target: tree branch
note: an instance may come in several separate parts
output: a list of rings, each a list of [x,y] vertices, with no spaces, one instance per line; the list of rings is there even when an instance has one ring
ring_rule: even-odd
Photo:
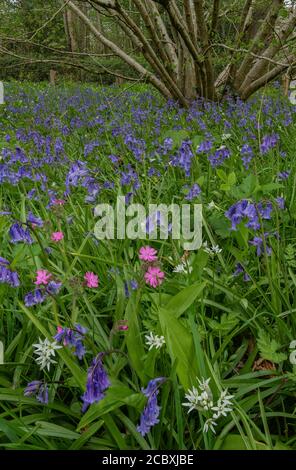
[[[167,88],[162,81],[158,79],[155,75],[150,72],[134,59],[131,57],[113,42],[108,39],[99,31],[96,28],[86,15],[71,1],[69,1],[69,6],[81,19],[95,36],[101,42],[112,51],[125,62],[151,83],[165,96],[168,98],[172,98],[171,92]]]

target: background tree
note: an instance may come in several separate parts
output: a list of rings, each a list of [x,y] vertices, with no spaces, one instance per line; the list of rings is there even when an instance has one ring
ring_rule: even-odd
[[[228,91],[245,99],[283,73],[293,74],[295,66],[295,40],[296,12],[295,1],[275,0],[212,0],[66,0],[50,0],[52,16],[38,29],[41,16],[32,20],[37,31],[33,36],[39,45],[48,45],[51,34],[60,42],[56,48],[59,54],[71,53],[76,66],[99,73],[103,71],[119,74],[117,57],[125,67],[125,73],[129,78],[149,82],[168,98],[173,98],[186,106],[190,99],[200,96],[212,100],[219,99]],[[26,5],[36,12],[40,1],[18,0],[15,7],[8,0],[2,2],[10,9],[22,8]],[[28,33],[32,25],[22,24],[29,47],[36,47]],[[2,34],[2,52],[12,53],[7,45],[8,38]],[[57,36],[57,25],[62,25],[63,31]],[[19,41],[19,35],[13,37]],[[9,37],[10,45],[13,38]]]

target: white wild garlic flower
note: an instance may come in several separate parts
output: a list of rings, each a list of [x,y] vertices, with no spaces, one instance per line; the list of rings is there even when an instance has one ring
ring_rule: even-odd
[[[46,337],[44,341],[42,341],[39,337],[39,343],[34,344],[32,345],[35,350],[34,353],[38,356],[36,360],[37,364],[39,365],[41,370],[45,368],[49,371],[50,369],[50,365],[56,363],[56,361],[52,359],[55,357],[55,350],[60,349],[63,347],[59,345],[58,345],[56,341],[55,341],[51,343]]]
[[[227,389],[221,392],[217,401],[214,405],[213,395],[209,385],[210,379],[202,379],[198,381],[198,387],[193,387],[186,392],[185,397],[188,401],[182,404],[183,406],[188,407],[188,413],[194,410],[197,410],[201,412],[205,412],[208,417],[211,412],[211,416],[207,418],[203,428],[204,433],[210,430],[215,434],[215,430],[214,426],[217,426],[217,420],[222,416],[226,417],[228,413],[232,411],[232,403],[233,395],[229,395]]]
[[[149,346],[149,351],[153,348],[159,349],[165,344],[165,340],[164,336],[160,336],[155,334],[152,332],[150,332],[149,335],[145,335],[146,343],[147,346]]]
[[[183,262],[173,268],[173,272],[178,273],[190,274],[191,273],[193,269],[192,267],[187,265],[186,262]]]
[[[211,255],[219,254],[223,250],[217,245],[212,245],[212,247],[209,247],[206,240],[206,242],[204,242],[202,246],[204,251]]]

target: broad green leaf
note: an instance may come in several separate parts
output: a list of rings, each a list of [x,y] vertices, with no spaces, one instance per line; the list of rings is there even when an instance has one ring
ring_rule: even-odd
[[[62,358],[66,365],[72,373],[76,380],[78,386],[84,391],[86,380],[86,372],[81,370],[77,363],[69,356],[69,352],[63,349],[56,350],[58,355]],[[27,308],[19,301],[19,306],[36,327],[42,335],[52,341],[52,337],[36,316]]]
[[[124,405],[128,405],[136,408],[137,409],[141,410],[145,403],[145,398],[143,394],[139,393],[135,393],[130,389],[123,385],[112,385],[106,392],[106,396],[99,402],[91,405],[90,407],[83,416],[78,426],[78,431],[82,428],[87,426],[94,421],[101,417],[103,419],[104,419],[103,415],[112,411],[119,408]]]
[[[166,304],[164,308],[168,311],[172,312],[173,315],[177,318],[181,316],[193,303],[201,294],[206,285],[206,281],[201,283],[199,282],[185,288],[177,294]]]
[[[126,341],[128,352],[129,358],[132,365],[136,372],[143,382],[145,381],[145,377],[143,359],[145,353],[143,345],[138,316],[139,296],[132,295],[129,300],[126,308],[125,315],[129,328],[126,334]]]
[[[197,365],[195,359],[193,337],[178,319],[174,315],[171,311],[163,308],[160,308],[158,312],[162,333],[165,338],[167,348],[171,358],[171,362],[173,363],[177,360],[176,371],[183,388],[188,389],[191,385],[197,375]]]

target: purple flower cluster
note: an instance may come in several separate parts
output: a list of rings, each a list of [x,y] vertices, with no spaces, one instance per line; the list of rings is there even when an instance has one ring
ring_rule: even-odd
[[[83,344],[84,337],[88,330],[79,324],[75,324],[75,329],[58,327],[58,333],[53,337],[57,342],[74,349],[74,354],[81,360],[85,354],[85,348]]]
[[[242,220],[247,219],[246,227],[250,228],[254,230],[259,230],[261,226],[259,220],[262,219],[271,220],[272,203],[268,201],[264,204],[261,202],[257,204],[244,199],[234,204],[225,212],[225,216],[231,221],[231,230],[237,230],[237,226]]]
[[[250,277],[245,270],[244,266],[240,263],[237,263],[234,271],[233,276],[236,277],[243,273],[243,278],[244,282],[246,282],[250,281]]]
[[[243,165],[245,169],[248,169],[251,161],[254,155],[254,154],[253,150],[251,146],[247,144],[244,144],[241,149],[241,153],[242,157]]]
[[[277,175],[278,180],[281,181],[288,179],[289,176],[291,172],[291,170],[285,170],[287,171],[279,172]]]
[[[10,266],[10,262],[4,258],[0,257],[0,283],[9,285],[12,287],[19,287],[20,285],[19,277],[17,272],[11,270],[6,266]]]
[[[185,197],[185,199],[191,201],[195,198],[201,193],[201,189],[197,183],[194,183],[192,187],[190,189],[188,193]]]
[[[21,224],[17,222],[13,224],[10,228],[9,232],[10,238],[12,243],[16,243],[21,242],[28,244],[32,244],[33,243],[33,239],[32,239],[28,228],[23,228]]]
[[[33,215],[32,212],[29,212],[27,219],[27,223],[29,223],[33,225],[34,226],[42,227],[43,225],[43,220]]]
[[[265,135],[262,139],[261,145],[260,146],[260,150],[262,154],[266,154],[270,150],[273,148],[275,148],[279,140],[279,135],[277,134],[273,134],[269,135]]]
[[[226,146],[221,146],[220,148],[216,150],[214,154],[209,155],[209,157],[208,158],[212,167],[215,168],[222,165],[226,159],[228,159],[230,156],[230,150],[225,147]]]
[[[91,367],[88,370],[86,388],[86,390],[82,397],[83,404],[82,411],[84,413],[91,403],[96,403],[103,399],[105,395],[105,391],[110,385],[110,381],[107,374],[102,361],[105,353],[100,353],[93,359]]]
[[[256,248],[256,253],[258,257],[261,256],[265,251],[268,256],[271,255],[272,250],[271,249],[266,243],[266,238],[268,234],[266,233],[265,232],[263,236],[256,236],[252,239],[254,240],[249,241],[249,244],[255,246]]]
[[[171,163],[172,165],[184,169],[186,177],[190,176],[191,165],[192,161],[193,155],[191,144],[191,142],[187,140],[186,140],[182,142],[180,147],[177,153],[173,158],[172,156]]]
[[[33,381],[28,384],[24,391],[24,396],[31,397],[31,396],[35,396],[38,401],[43,404],[48,404],[48,387],[46,383],[36,380],[38,381]]]
[[[140,423],[137,428],[137,430],[143,437],[149,432],[151,428],[159,422],[159,416],[160,408],[157,402],[157,396],[159,392],[158,387],[163,384],[166,379],[162,377],[160,377],[149,381],[148,386],[147,384],[146,390],[142,388],[142,392],[148,399],[145,407],[140,418]]]
[[[51,281],[42,289],[38,288],[33,291],[26,294],[24,298],[25,306],[30,307],[43,303],[48,296],[49,295],[57,295],[62,285],[62,283],[53,281]]]

